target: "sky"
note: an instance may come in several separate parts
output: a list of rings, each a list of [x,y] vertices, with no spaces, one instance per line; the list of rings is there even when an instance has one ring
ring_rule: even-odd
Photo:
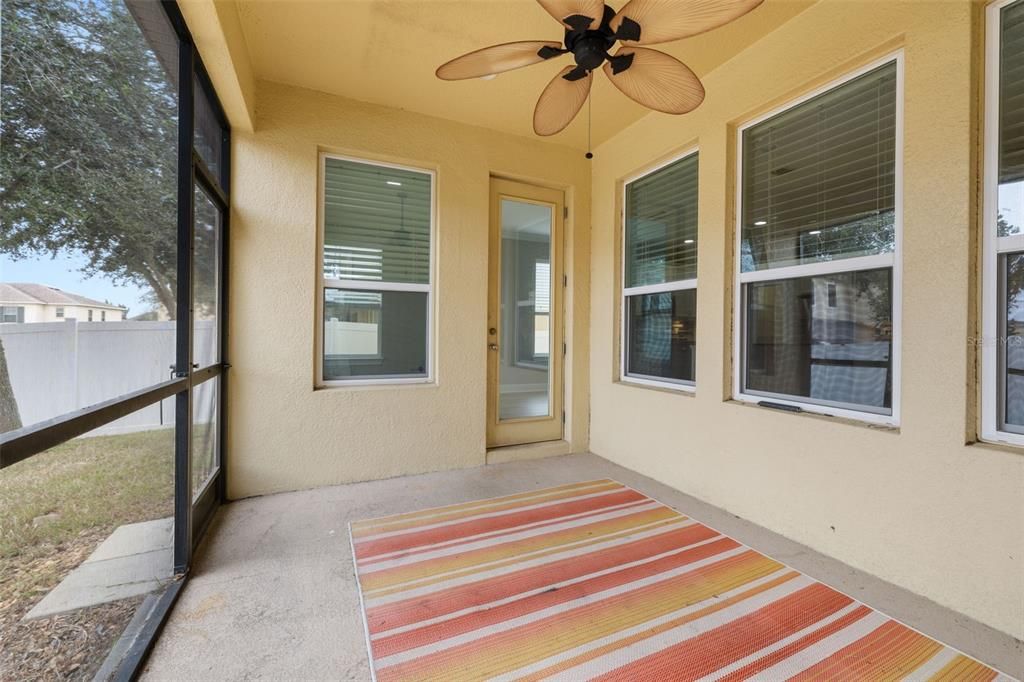
[[[998,193],[998,210],[1006,222],[1017,228],[1013,233],[1024,233],[1024,181],[1000,185]]]
[[[72,252],[66,256],[53,259],[46,257],[30,257],[12,261],[7,255],[0,254],[0,282],[36,283],[58,288],[66,291],[102,301],[109,301],[114,304],[127,306],[129,317],[145,312],[152,307],[142,299],[148,289],[131,284],[116,285],[103,275],[87,278],[80,271],[89,261],[81,252]]]

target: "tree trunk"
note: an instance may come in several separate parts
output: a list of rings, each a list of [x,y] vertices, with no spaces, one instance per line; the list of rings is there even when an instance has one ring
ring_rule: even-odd
[[[153,272],[149,268],[141,267],[142,275],[149,285],[160,305],[164,307],[166,313],[171,320],[175,320],[177,311],[176,302],[176,292],[169,291],[169,287]]]
[[[21,428],[22,424],[19,412],[10,379],[3,343],[0,339],[0,433]]]

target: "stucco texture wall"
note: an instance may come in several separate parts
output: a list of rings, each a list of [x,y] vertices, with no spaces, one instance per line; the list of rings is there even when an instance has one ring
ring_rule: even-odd
[[[566,437],[572,450],[586,450],[588,375],[589,165],[579,150],[268,82],[258,82],[255,131],[233,130],[232,205],[230,236],[229,402],[227,479],[231,499],[265,493],[485,464],[487,303],[489,180],[491,174],[564,189],[570,210],[564,251],[569,282],[566,294]],[[437,172],[436,384],[314,389],[317,262],[317,175],[320,150],[432,169]]]
[[[592,451],[1020,638],[1024,637],[1024,454],[985,445],[966,445],[976,432],[975,354],[969,339],[975,335],[977,250],[976,179],[978,93],[973,85],[981,67],[981,8],[966,1],[922,2],[822,0],[705,77],[708,98],[697,111],[679,118],[652,113],[595,150],[593,182],[591,377]],[[785,413],[731,401],[736,126],[901,47],[905,56],[902,414],[899,430],[880,429],[819,416]],[[694,397],[617,383],[619,197],[622,179],[696,143],[700,147],[697,384]]]

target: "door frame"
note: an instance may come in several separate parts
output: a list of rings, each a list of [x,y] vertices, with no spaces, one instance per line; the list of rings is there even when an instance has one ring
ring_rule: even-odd
[[[565,334],[565,287],[564,252],[565,194],[562,190],[491,176],[489,191],[488,307],[485,340],[487,346],[487,409],[486,445],[491,448],[561,440],[565,438],[564,388]],[[551,246],[551,281],[549,311],[552,317],[549,327],[550,349],[548,369],[549,413],[546,417],[498,420],[499,370],[504,335],[501,321],[501,269],[502,259],[501,202],[503,198],[552,207]],[[491,349],[491,344],[497,344],[497,350]]]

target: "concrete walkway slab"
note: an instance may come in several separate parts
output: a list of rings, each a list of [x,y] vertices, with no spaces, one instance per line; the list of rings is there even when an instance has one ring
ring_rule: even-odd
[[[173,518],[165,518],[151,521],[122,525],[115,529],[109,537],[94,550],[86,562],[104,561],[105,560],[167,549],[173,546]]]
[[[173,578],[173,519],[169,518],[120,526],[96,548],[86,561],[73,571],[26,614],[22,620],[31,620],[153,592]]]

